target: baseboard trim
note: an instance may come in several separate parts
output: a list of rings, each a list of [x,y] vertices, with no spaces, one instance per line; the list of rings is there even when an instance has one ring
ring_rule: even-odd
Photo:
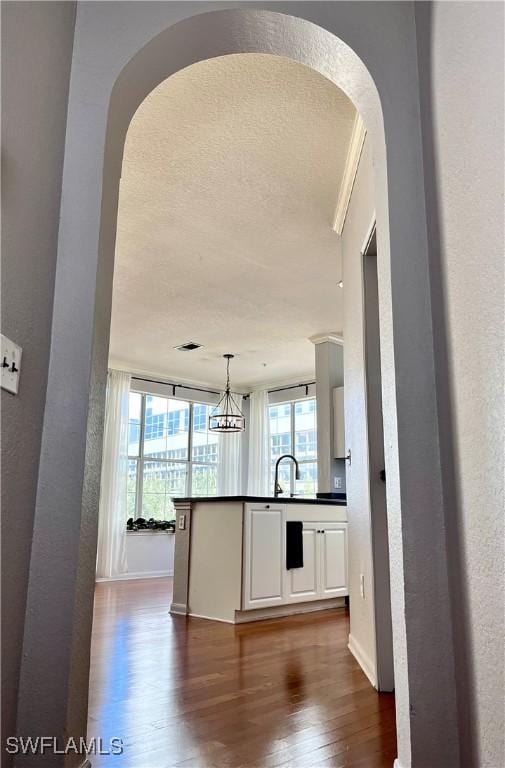
[[[232,620],[228,619],[213,617],[197,613],[189,612],[189,616],[200,619],[208,620],[216,622],[231,624],[235,624],[236,622]]]
[[[275,618],[280,618],[300,614],[345,607],[345,597],[338,597],[330,600],[316,601],[308,603],[296,603],[280,606],[275,606],[268,608],[241,611],[235,610],[235,619],[227,619],[211,616],[190,611],[186,612],[186,606],[177,604],[172,604],[170,611],[171,613],[188,615],[194,618],[230,624],[239,624]]]
[[[235,612],[235,623],[237,624],[263,620],[271,618],[280,618],[300,614],[328,610],[345,606],[345,597],[338,597],[333,599],[327,599],[320,601],[314,601],[306,603],[297,603],[287,604],[280,606],[273,606],[269,608],[255,609]]]
[[[170,607],[170,612],[171,614],[180,615],[184,615],[184,616],[188,615],[187,606],[186,604],[175,603],[173,602]]]
[[[134,580],[172,577],[174,577],[174,570],[168,570],[166,571],[135,572],[122,574],[114,577],[97,577],[95,582],[106,582],[128,580]]]
[[[239,624],[264,620],[272,618],[280,618],[294,615],[345,607],[345,597],[338,597],[330,600],[316,601],[308,603],[296,603],[266,608],[241,611],[236,610],[234,619],[229,619],[197,613],[190,610],[186,611],[186,606],[182,604],[172,604],[170,612],[179,615],[188,615],[195,618],[229,624]]]
[[[373,687],[377,689],[377,680],[372,661],[364,651],[362,647],[354,637],[349,633],[348,642],[348,648],[373,686]]]

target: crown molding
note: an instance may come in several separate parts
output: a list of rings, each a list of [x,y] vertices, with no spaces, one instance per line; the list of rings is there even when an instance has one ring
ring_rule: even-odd
[[[359,113],[357,112],[355,118],[346,159],[344,171],[339,191],[333,228],[340,236],[343,230],[349,204],[358,168],[360,158],[366,134],[366,127]]]
[[[335,333],[328,334],[322,334],[314,335],[308,339],[315,345],[327,342],[336,344],[342,346],[344,345],[344,341],[343,336]]]

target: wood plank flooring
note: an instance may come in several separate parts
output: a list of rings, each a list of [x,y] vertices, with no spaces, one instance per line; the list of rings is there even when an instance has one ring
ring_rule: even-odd
[[[100,737],[105,750],[112,736],[123,739],[123,754],[92,756],[92,768],[311,768],[326,766],[333,768],[391,768],[396,752],[396,739],[393,695],[376,693],[347,649],[348,617],[344,609],[233,626],[205,620],[170,616],[171,579],[101,583],[96,588],[90,682],[89,737]]]

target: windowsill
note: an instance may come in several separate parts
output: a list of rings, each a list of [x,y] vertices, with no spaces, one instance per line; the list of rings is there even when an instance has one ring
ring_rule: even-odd
[[[133,535],[137,536],[144,535],[149,535],[147,536],[163,534],[174,535],[176,531],[172,530],[149,530],[144,529],[140,530],[126,530],[127,535]]]

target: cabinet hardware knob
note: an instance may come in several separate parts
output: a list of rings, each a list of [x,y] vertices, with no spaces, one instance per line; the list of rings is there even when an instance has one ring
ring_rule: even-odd
[[[266,509],[270,509],[270,505],[268,503],[266,506]]]

